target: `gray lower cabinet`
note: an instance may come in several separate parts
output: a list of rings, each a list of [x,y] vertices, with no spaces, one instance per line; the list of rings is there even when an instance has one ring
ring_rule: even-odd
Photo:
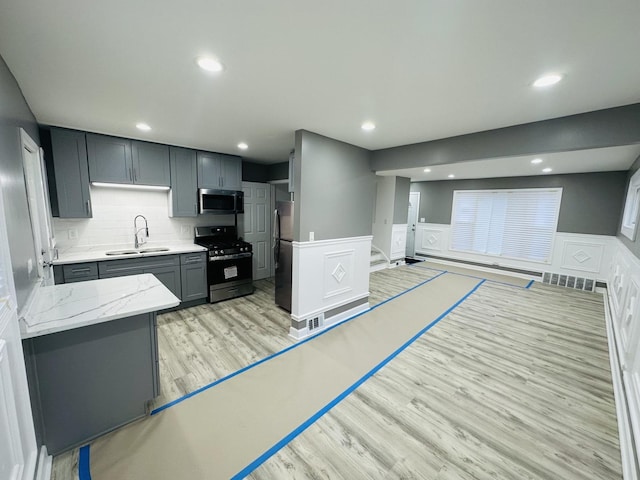
[[[234,190],[242,190],[242,161],[241,157],[208,152],[197,152],[198,172],[198,188]]]
[[[192,150],[175,147],[170,147],[170,162],[171,180],[170,203],[170,216],[175,217],[195,217],[198,215],[197,202],[197,191],[198,187],[197,166],[196,152]]]
[[[203,299],[208,296],[207,273],[207,252],[195,252],[185,254],[163,255],[138,258],[110,260],[97,262],[87,262],[75,264],[58,265],[54,266],[54,275],[56,284],[66,283],[149,273],[154,275],[175,295],[183,302]]]
[[[182,300],[183,302],[205,298],[208,294],[207,277],[207,253],[202,253],[182,254],[180,262],[181,266]]]
[[[57,204],[59,218],[92,218],[92,213],[89,184],[89,176],[86,141],[84,132],[55,128],[51,128],[52,157],[53,173],[55,180],[55,191],[56,201],[52,201],[53,206]]]
[[[147,414],[147,402],[159,394],[158,351],[155,313],[149,313],[24,340],[23,344],[31,385],[38,385],[30,391],[34,399],[34,406],[48,452],[55,455],[85,443],[101,435]]]
[[[98,263],[99,278],[111,278],[121,276],[149,273],[153,274],[175,295],[181,299],[181,274],[180,270],[179,255],[163,255],[149,257],[103,261]]]

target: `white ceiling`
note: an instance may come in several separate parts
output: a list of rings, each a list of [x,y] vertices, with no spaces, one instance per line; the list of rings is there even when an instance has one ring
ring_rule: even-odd
[[[640,144],[614,147],[546,154],[496,158],[463,162],[452,164],[429,166],[429,172],[424,172],[424,168],[415,168],[380,171],[376,174],[383,176],[399,176],[411,178],[412,181],[424,181],[449,180],[448,175],[453,174],[457,180],[462,179],[488,178],[561,174],[628,170],[633,163],[640,155]],[[543,161],[534,165],[530,162],[538,158]],[[544,173],[543,168],[551,168],[552,172]]]
[[[214,1],[210,0],[102,1],[72,0],[0,0],[0,53],[15,76],[38,122],[229,153],[240,153],[235,145],[242,140],[250,144],[244,158],[267,162],[285,161],[294,143],[294,130],[303,128],[372,150],[640,102],[640,63],[635,52],[640,42],[640,2],[636,0],[490,0],[486,2],[454,0],[332,0],[322,1],[280,0]],[[206,74],[197,68],[194,58],[205,53],[217,56],[227,68],[219,75]],[[560,72],[567,77],[558,85],[541,91],[530,87],[534,79],[547,72]],[[359,126],[367,119],[378,124],[374,132],[363,132]],[[144,120],[154,129],[145,135],[133,125]]]

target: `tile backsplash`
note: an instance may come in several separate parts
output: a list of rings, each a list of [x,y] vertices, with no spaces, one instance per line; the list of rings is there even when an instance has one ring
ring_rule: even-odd
[[[186,218],[169,218],[169,192],[97,187],[91,186],[91,196],[93,219],[67,219],[53,218],[53,225],[58,249],[80,246],[112,245],[129,244],[133,247],[134,239],[134,217],[139,214],[144,215],[148,221],[149,231],[148,243],[156,243],[193,240],[195,226],[214,225],[234,225],[234,215],[202,215]],[[138,218],[138,228],[145,223]],[[242,215],[238,219],[240,225]]]

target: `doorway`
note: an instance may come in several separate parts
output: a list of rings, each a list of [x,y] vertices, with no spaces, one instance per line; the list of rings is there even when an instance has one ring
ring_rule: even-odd
[[[407,228],[407,238],[405,256],[411,258],[415,257],[415,234],[418,221],[420,198],[420,192],[410,192],[409,197]]]
[[[38,277],[45,280],[45,284],[53,284],[53,276],[51,272],[51,264],[55,242],[53,235],[52,218],[47,185],[45,165],[41,149],[22,128],[20,134],[21,139],[24,177],[30,221],[32,228]]]
[[[244,240],[251,243],[253,251],[253,279],[258,280],[271,277],[271,237],[271,185],[263,183],[251,182],[243,182],[244,202],[243,228],[244,234]]]

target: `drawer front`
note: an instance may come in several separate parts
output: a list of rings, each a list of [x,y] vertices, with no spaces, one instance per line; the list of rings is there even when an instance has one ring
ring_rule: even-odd
[[[207,252],[198,252],[196,253],[181,254],[180,259],[180,264],[183,265],[202,264],[206,264],[207,258]]]
[[[63,273],[65,282],[88,280],[96,279],[98,276],[98,266],[96,262],[89,262],[86,263],[63,265]]]
[[[104,278],[108,275],[112,276],[119,274],[124,275],[141,273],[140,270],[147,268],[164,267],[179,266],[180,259],[178,255],[162,255],[158,256],[103,261],[99,263],[99,270],[100,278]]]

